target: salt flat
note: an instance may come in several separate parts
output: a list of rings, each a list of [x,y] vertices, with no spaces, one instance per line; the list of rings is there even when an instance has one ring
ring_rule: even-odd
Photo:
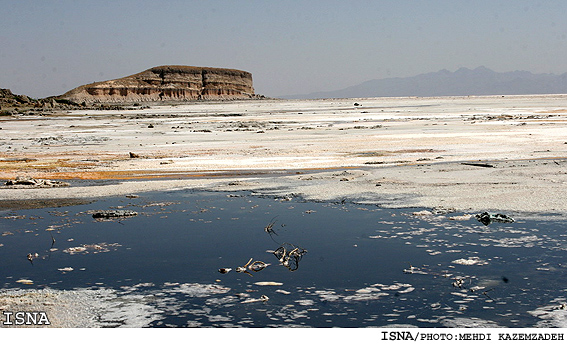
[[[71,187],[37,189],[0,187],[0,201],[41,199],[88,198],[176,188],[201,188],[215,190],[246,190],[277,196],[296,195],[315,200],[364,202],[389,207],[450,207],[465,211],[493,210],[498,211],[567,214],[564,192],[567,181],[567,95],[535,95],[531,96],[503,96],[418,98],[387,98],[312,100],[265,100],[222,102],[200,102],[112,111],[83,110],[47,115],[22,115],[0,118],[0,179],[7,180],[21,176],[70,181]]]

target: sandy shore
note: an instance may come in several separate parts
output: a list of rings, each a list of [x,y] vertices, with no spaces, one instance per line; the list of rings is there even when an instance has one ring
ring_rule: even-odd
[[[551,213],[565,218],[567,214],[567,199],[564,195],[567,175],[567,95],[546,95],[540,96],[345,99],[341,100],[266,100],[231,102],[205,102],[117,111],[72,111],[49,116],[27,115],[0,117],[0,180],[12,180],[18,176],[67,181],[71,186],[52,188],[0,187],[0,201],[4,208],[33,200],[84,199],[179,188],[195,188],[226,191],[249,190],[265,195],[284,196],[300,196],[306,199],[371,203],[386,207],[448,207],[463,211],[493,211],[536,214]]]

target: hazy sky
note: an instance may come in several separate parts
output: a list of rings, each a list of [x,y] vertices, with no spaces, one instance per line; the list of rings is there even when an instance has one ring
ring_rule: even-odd
[[[274,96],[340,89],[372,79],[409,76],[446,69],[453,71],[461,67],[474,68],[482,65],[499,72],[526,70],[535,73],[567,73],[567,0],[461,1],[457,0],[437,1],[414,0],[370,1],[345,0],[339,1],[236,1],[145,1],[97,1],[0,0],[0,88],[10,88],[14,93],[40,97],[61,94],[82,84],[127,76],[158,65],[174,64],[242,69],[253,73],[255,92],[269,96]]]

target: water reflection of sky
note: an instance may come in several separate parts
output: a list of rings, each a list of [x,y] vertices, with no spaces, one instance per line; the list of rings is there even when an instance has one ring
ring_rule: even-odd
[[[0,211],[0,258],[2,262],[2,288],[73,290],[99,303],[99,326],[220,326],[270,327],[274,326],[355,327],[398,325],[426,327],[454,326],[513,327],[565,325],[565,260],[567,241],[563,222],[525,221],[518,217],[515,223],[494,223],[486,227],[474,219],[449,220],[461,214],[424,215],[419,209],[385,210],[374,206],[304,202],[300,199],[271,199],[242,194],[177,191],[143,194],[136,198],[119,197],[89,204],[47,209]],[[295,272],[283,267],[272,252],[285,243],[306,250]],[[137,216],[114,221],[96,221],[91,215],[92,210],[123,209],[139,212]],[[239,273],[235,270],[251,259],[271,264],[259,272]],[[29,262],[25,255],[38,252],[38,257]],[[273,233],[267,233],[264,228],[273,220]],[[230,273],[220,274],[218,268],[231,268]],[[34,284],[21,284],[28,279]]]

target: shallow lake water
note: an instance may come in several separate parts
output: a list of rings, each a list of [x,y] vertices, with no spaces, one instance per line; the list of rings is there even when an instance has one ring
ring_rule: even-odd
[[[485,226],[474,218],[462,219],[460,213],[423,214],[421,209],[382,209],[373,205],[307,202],[298,197],[270,198],[245,193],[224,193],[178,190],[102,200],[87,204],[52,208],[0,211],[0,286],[4,289],[50,289],[82,292],[105,291],[109,315],[99,314],[100,326],[202,327],[287,327],[292,326],[325,327],[411,326],[426,327],[502,327],[565,326],[567,280],[566,269],[567,237],[565,222],[556,221],[528,221],[516,216],[515,223],[495,223]],[[138,212],[136,216],[103,221],[93,218],[93,210],[126,210]],[[238,272],[251,259],[269,264],[258,272],[251,265]],[[232,269],[227,273],[218,272],[222,268]]]

